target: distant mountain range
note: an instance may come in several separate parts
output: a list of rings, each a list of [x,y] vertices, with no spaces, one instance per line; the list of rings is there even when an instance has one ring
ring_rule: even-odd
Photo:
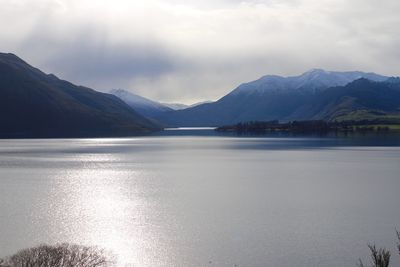
[[[228,94],[215,102],[200,103],[190,106],[175,104],[164,104],[142,97],[121,89],[112,90],[111,94],[101,93],[89,88],[75,85],[67,81],[62,80],[51,74],[46,74],[28,64],[13,54],[0,53],[0,137],[66,137],[123,136],[158,130],[163,126],[173,127],[180,126],[219,126],[251,121],[265,121],[278,120],[282,122],[297,120],[357,120],[383,118],[400,119],[400,79],[387,77],[373,73],[355,72],[338,72],[315,69],[298,76],[285,77],[268,75],[252,82],[244,83]]]
[[[122,89],[113,89],[109,92],[122,100],[139,113],[149,118],[156,118],[161,117],[163,113],[177,110],[181,110],[193,107],[207,103],[212,103],[212,101],[205,101],[197,103],[190,105],[181,104],[177,103],[161,103],[130,92]]]
[[[131,135],[160,129],[159,125],[140,115],[120,99],[110,94],[101,93],[86,87],[78,86],[66,81],[62,80],[51,74],[46,74],[28,64],[13,54],[0,53],[0,137],[82,137]]]
[[[205,104],[182,110],[164,113],[156,119],[170,126],[217,126],[248,121],[261,121],[278,120],[282,121],[319,119],[324,120],[333,120],[337,118],[343,118],[347,114],[362,111],[359,115],[379,112],[383,114],[400,112],[400,97],[398,84],[389,82],[388,77],[372,73],[355,72],[336,72],[314,69],[299,76],[285,77],[269,75],[252,82],[242,84],[230,93],[213,103]]]
[[[174,110],[180,110],[185,109],[191,106],[189,105],[177,103],[160,103],[163,104],[165,106],[166,106]]]
[[[157,117],[161,114],[167,112],[175,110],[165,105],[138,95],[134,94],[122,89],[114,89],[109,92],[122,100],[132,108],[140,114],[149,118],[153,118]]]
[[[182,104],[176,103],[161,103],[164,105],[173,109],[174,110],[182,110],[188,108],[195,107],[204,104],[211,103],[214,101],[209,101],[209,100],[207,101],[203,101],[195,103],[191,105]]]
[[[278,92],[286,91],[315,92],[326,89],[330,87],[343,86],[353,81],[361,78],[365,78],[372,81],[384,81],[388,79],[388,77],[372,73],[368,73],[357,71],[342,72],[332,71],[326,71],[322,69],[313,69],[298,76],[293,76],[285,77],[274,75],[266,75],[255,81],[243,84],[230,93],[233,95],[238,94],[247,94],[258,93],[260,94],[273,91]]]

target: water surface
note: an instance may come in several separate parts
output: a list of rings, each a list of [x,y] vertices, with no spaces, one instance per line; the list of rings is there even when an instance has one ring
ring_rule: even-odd
[[[154,136],[117,139],[0,140],[0,257],[11,254],[20,249],[42,243],[68,242],[105,247],[115,252],[122,263],[134,266],[236,266],[355,266],[359,257],[367,258],[367,243],[371,242],[392,249],[395,265],[400,262],[395,253],[395,227],[400,228],[400,213],[398,207],[400,200],[400,148],[383,139],[384,146],[368,141],[328,138],[247,138],[212,136]]]

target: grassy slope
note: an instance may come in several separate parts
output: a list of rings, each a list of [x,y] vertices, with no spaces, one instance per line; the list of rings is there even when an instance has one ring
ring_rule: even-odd
[[[340,122],[347,121],[354,121],[358,122],[363,121],[370,121],[374,124],[352,126],[354,127],[363,128],[372,128],[377,131],[377,130],[386,128],[392,131],[400,131],[400,113],[388,113],[380,111],[366,110],[356,110],[343,115],[339,116],[333,119]]]
[[[356,121],[367,120],[375,120],[384,121],[382,120],[389,121],[395,123],[399,123],[400,125],[400,113],[389,113],[380,111],[366,110],[356,110],[343,115],[338,116],[333,119],[333,120],[340,121],[348,121],[352,120]]]

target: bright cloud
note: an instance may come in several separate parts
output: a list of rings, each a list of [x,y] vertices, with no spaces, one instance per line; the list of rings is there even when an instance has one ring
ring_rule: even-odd
[[[252,80],[266,74],[294,75],[315,67],[336,70],[354,70],[373,71],[388,75],[398,75],[400,71],[398,64],[400,57],[400,16],[400,2],[396,0],[377,1],[373,0],[256,0],[252,1],[220,0],[209,1],[153,0],[141,1],[119,0],[0,0],[0,51],[13,52],[44,71],[54,73],[62,78],[100,90],[106,91],[112,88],[123,88],[161,101],[194,102],[200,100],[220,98],[242,82]]]

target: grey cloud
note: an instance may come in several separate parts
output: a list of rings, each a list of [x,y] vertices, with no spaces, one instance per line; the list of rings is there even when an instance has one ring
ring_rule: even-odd
[[[111,88],[129,86],[129,81],[138,77],[157,77],[175,71],[179,66],[179,62],[173,54],[165,49],[162,45],[152,42],[146,44],[142,39],[136,42],[122,43],[112,43],[107,37],[97,31],[95,27],[84,27],[67,36],[60,38],[55,38],[50,30],[46,31],[44,27],[38,26],[42,30],[32,30],[31,34],[19,46],[19,50],[34,62],[38,63],[40,68],[46,71],[61,75],[65,79],[102,90],[107,90]]]
[[[110,78],[115,81],[127,79],[133,79],[139,76],[151,77],[158,76],[174,71],[177,67],[177,63],[173,59],[171,55],[161,47],[160,48],[152,45],[147,46],[134,44],[130,46],[120,45],[98,46],[97,43],[87,40],[83,40],[65,47],[60,46],[60,53],[54,56],[45,62],[46,68],[51,69],[58,70],[67,76],[65,77],[88,82],[94,80],[103,83]]]

